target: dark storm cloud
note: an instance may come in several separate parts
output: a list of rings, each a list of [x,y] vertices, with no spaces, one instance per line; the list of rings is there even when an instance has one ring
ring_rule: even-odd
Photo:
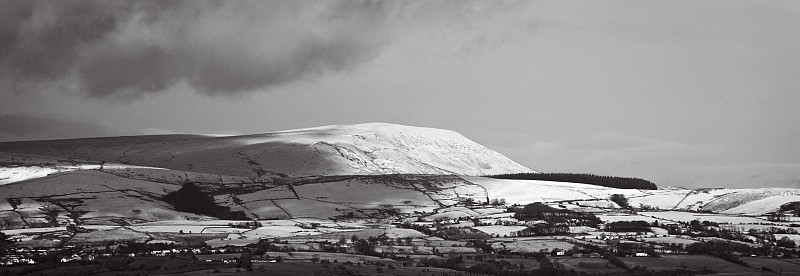
[[[0,16],[0,78],[5,88],[19,93],[34,90],[46,83],[58,89],[73,89],[95,98],[134,98],[143,94],[159,92],[184,82],[199,92],[211,95],[237,94],[268,88],[331,71],[346,70],[375,56],[390,38],[394,29],[403,21],[413,21],[417,15],[446,17],[420,3],[379,1],[70,1],[5,1]],[[475,11],[474,6],[455,1],[430,4],[437,11],[455,10],[455,17]],[[446,5],[461,6],[454,10]]]
[[[0,113],[0,142],[5,141],[26,140],[47,139],[51,139],[55,137],[64,138],[71,138],[88,137],[110,135],[109,131],[105,128],[101,126],[89,123],[46,117],[4,114]]]

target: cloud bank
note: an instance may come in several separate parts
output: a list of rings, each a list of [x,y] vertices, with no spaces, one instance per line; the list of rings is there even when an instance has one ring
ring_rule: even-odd
[[[234,95],[271,88],[302,79],[351,68],[377,55],[398,26],[428,19],[435,20],[480,13],[480,4],[459,1],[426,3],[382,1],[23,1],[6,1],[0,15],[0,77],[5,89],[23,93],[48,87],[60,90],[75,90],[91,98],[136,98],[148,93],[158,93],[183,82],[199,92],[209,95]]]

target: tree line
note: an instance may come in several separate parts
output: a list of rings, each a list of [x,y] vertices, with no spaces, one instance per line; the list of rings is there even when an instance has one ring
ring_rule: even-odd
[[[509,174],[487,175],[486,177],[501,179],[526,180],[540,180],[547,181],[566,182],[587,184],[596,185],[605,187],[625,189],[638,189],[657,190],[656,184],[644,179],[628,177],[605,176],[592,174],[558,173],[517,173],[515,174]]]

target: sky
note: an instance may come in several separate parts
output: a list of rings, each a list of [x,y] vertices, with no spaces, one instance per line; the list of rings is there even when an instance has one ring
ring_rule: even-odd
[[[454,130],[537,171],[591,173],[645,178],[661,185],[687,187],[800,187],[800,22],[800,1],[781,1],[297,1],[31,1],[1,0],[0,21],[0,141],[173,133],[247,134],[326,125],[380,122]]]

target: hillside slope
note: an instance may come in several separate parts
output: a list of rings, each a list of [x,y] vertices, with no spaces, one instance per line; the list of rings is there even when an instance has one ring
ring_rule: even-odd
[[[243,211],[249,218],[264,220],[314,218],[318,219],[385,218],[400,213],[408,213],[456,210],[466,202],[481,203],[496,199],[502,199],[509,204],[525,204],[536,202],[564,204],[570,208],[586,208],[594,210],[619,208],[608,198],[613,194],[625,194],[632,206],[648,205],[663,210],[711,211],[730,214],[760,215],[777,210],[783,203],[800,200],[800,189],[736,189],[690,190],[686,189],[652,190],[618,189],[585,184],[529,180],[506,180],[478,177],[435,175],[374,175],[283,178],[270,182],[252,182],[240,177],[216,177],[211,175],[120,165],[113,165],[102,169],[81,169],[56,173],[49,176],[0,185],[0,229],[11,229],[65,225],[69,223],[112,225],[123,225],[168,220],[191,221],[215,219],[211,217],[177,211],[163,200],[163,196],[180,188],[180,184],[188,181],[199,184],[220,205],[229,207],[233,211]]]
[[[378,123],[329,126],[252,135],[219,137],[192,135],[161,135],[16,142],[0,143],[0,152],[29,154],[62,158],[88,160],[164,168],[182,171],[248,177],[252,179],[267,179],[272,177],[330,175],[391,174],[442,174],[477,175],[528,172],[533,171],[455,132],[445,130]]]

